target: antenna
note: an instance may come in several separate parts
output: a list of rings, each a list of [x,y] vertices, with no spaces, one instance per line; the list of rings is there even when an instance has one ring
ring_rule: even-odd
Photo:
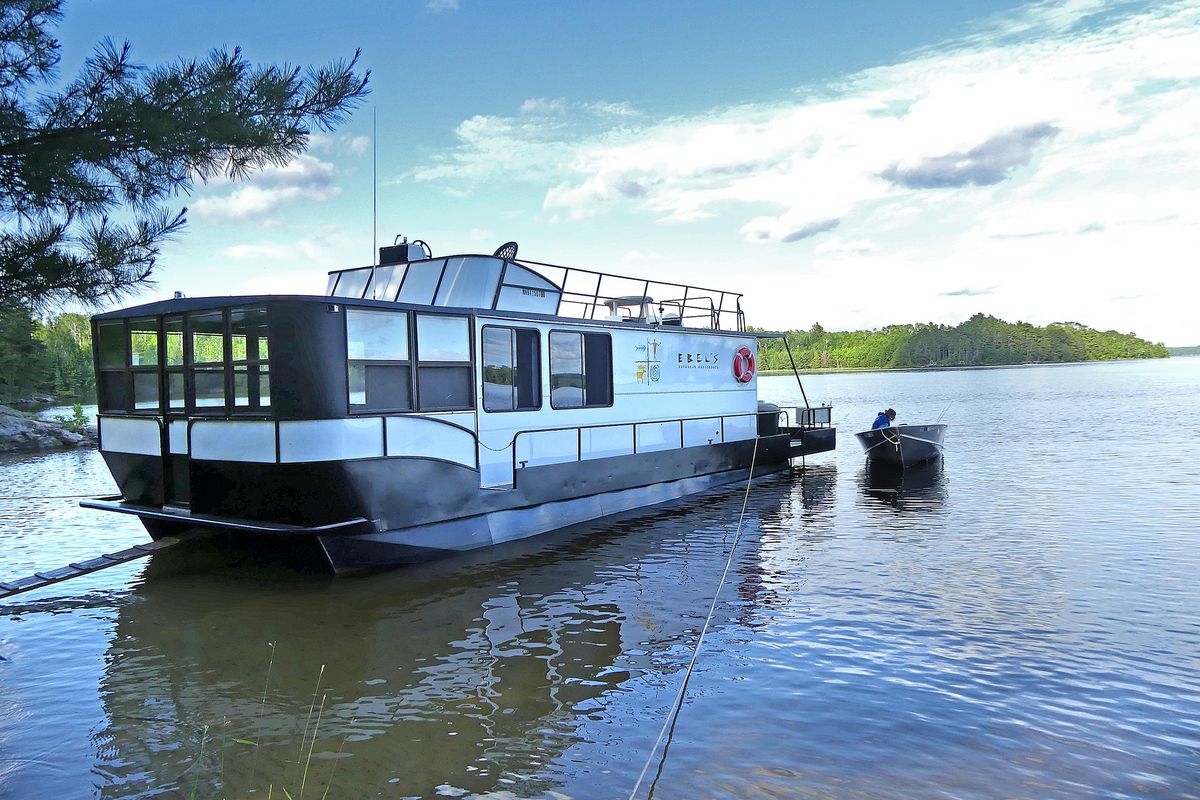
[[[377,231],[377,146],[378,141],[377,132],[377,106],[373,106],[372,133],[372,264],[378,264]]]

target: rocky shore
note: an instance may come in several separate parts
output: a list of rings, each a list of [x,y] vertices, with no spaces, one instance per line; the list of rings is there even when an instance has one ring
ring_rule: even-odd
[[[0,454],[86,447],[93,447],[98,443],[95,428],[90,425],[76,431],[59,422],[32,418],[12,408],[0,405]]]

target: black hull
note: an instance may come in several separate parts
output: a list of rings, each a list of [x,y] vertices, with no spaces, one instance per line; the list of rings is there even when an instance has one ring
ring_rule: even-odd
[[[105,454],[114,472],[142,491],[126,491],[127,502],[89,501],[85,505],[139,516],[153,538],[187,531],[220,532],[223,543],[246,542],[253,550],[310,553],[322,558],[326,569],[336,574],[360,572],[425,561],[448,554],[492,546],[655,505],[746,478],[753,460],[755,477],[785,469],[794,454],[790,436],[780,434],[753,440],[517,469],[511,489],[480,489],[478,471],[448,462],[415,458],[392,458],[296,465],[195,462],[191,510],[163,507],[152,481],[140,479],[154,474],[159,458]]]
[[[870,462],[905,468],[937,459],[942,455],[946,425],[905,425],[860,432],[855,435]]]

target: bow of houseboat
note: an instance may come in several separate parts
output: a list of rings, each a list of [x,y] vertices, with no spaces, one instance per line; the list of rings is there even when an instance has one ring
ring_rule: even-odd
[[[335,572],[378,568],[509,541],[680,497],[723,483],[783,469],[793,458],[834,449],[829,407],[782,410],[758,402],[758,346],[763,334],[747,332],[740,294],[519,260],[512,242],[491,255],[433,256],[423,242],[382,248],[378,265],[331,272],[325,296],[259,296],[173,299],[97,315],[92,322],[98,382],[100,450],[122,494],[85,502],[90,507],[137,515],[154,538],[198,527],[284,548],[310,547]]]

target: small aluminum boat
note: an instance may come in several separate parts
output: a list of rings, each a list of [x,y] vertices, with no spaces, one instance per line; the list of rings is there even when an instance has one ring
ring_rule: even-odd
[[[856,437],[869,460],[873,462],[908,467],[941,457],[947,424],[929,425],[902,425],[857,432]]]

